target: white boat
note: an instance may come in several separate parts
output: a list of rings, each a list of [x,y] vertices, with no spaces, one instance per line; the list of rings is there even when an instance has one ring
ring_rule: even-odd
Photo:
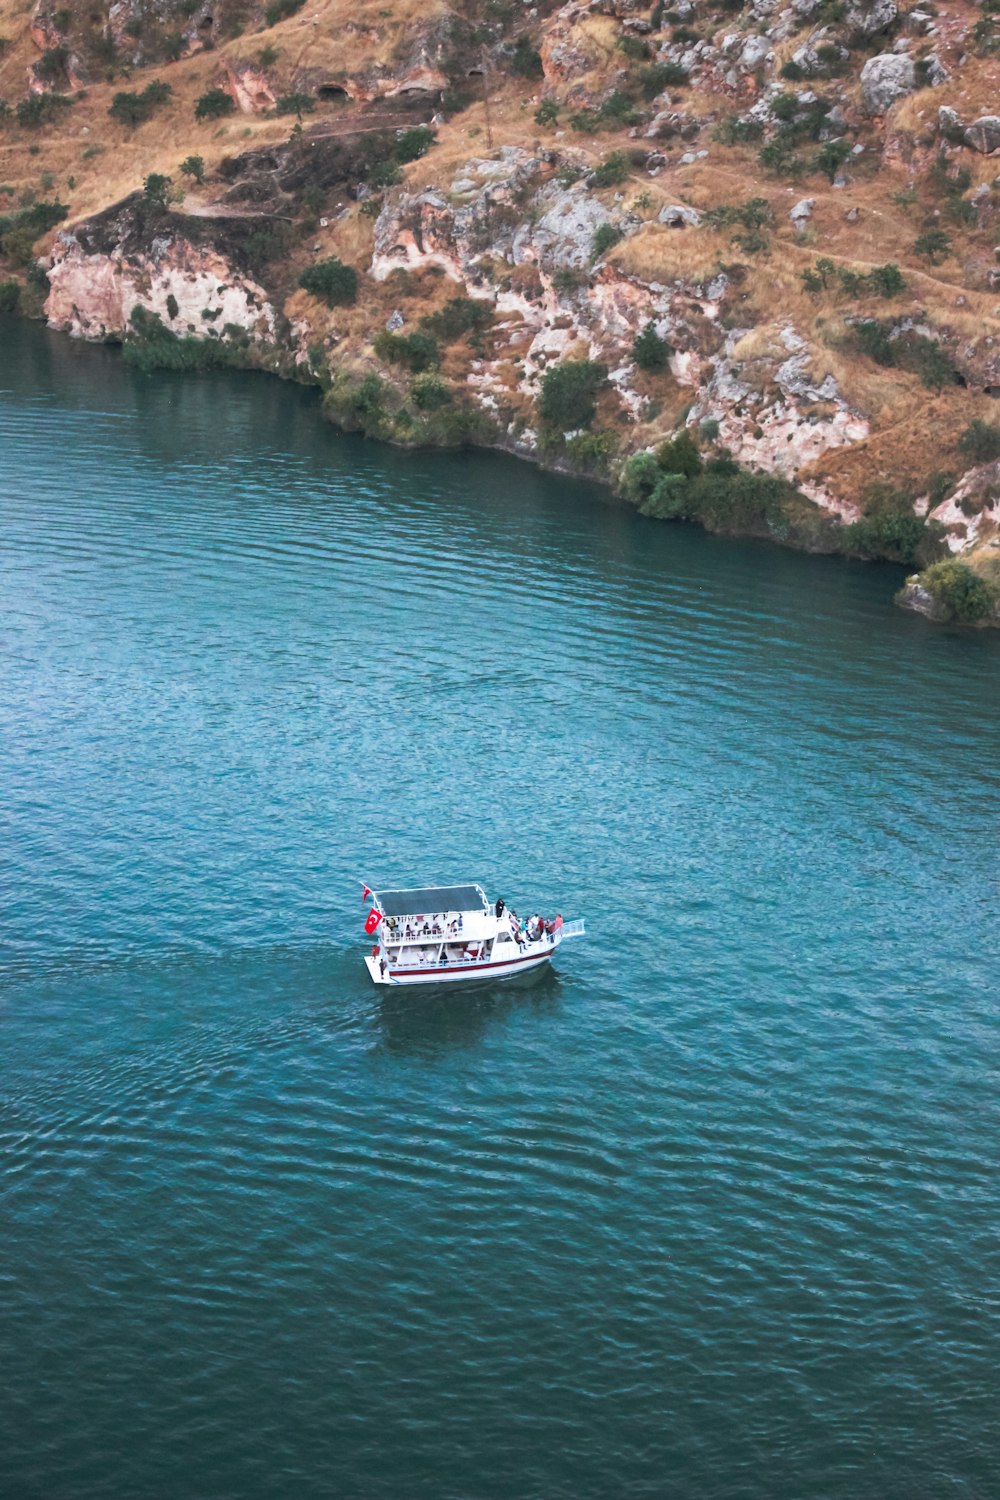
[[[505,979],[521,975],[548,963],[563,940],[585,934],[584,920],[564,922],[560,913],[546,923],[539,918],[522,923],[500,898],[492,904],[479,884],[457,886],[376,891],[365,885],[363,899],[372,901],[364,929],[375,941],[365,961],[373,982],[380,985],[420,985]]]

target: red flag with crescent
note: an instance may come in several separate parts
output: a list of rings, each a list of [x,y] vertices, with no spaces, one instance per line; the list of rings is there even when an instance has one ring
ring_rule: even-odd
[[[376,907],[372,907],[367,916],[364,926],[365,933],[369,935],[373,934],[382,919],[383,915]]]
[[[363,884],[363,894],[362,898],[364,904],[372,893],[370,888]]]

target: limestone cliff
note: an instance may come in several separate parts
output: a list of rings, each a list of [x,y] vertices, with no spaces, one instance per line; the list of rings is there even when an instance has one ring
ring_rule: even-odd
[[[903,601],[938,618],[996,619],[1000,594],[1000,119],[991,113],[1000,69],[999,0],[902,5],[893,0],[753,0],[749,5],[611,0],[528,9],[512,3],[346,4],[136,8],[122,0],[104,12],[38,3],[29,26],[9,0],[0,0],[0,94],[4,95],[0,306],[19,300],[74,336],[120,340],[149,362],[253,362],[322,384],[333,418],[397,442],[486,442],[569,469],[605,476],[645,512],[812,547],[924,565]]]

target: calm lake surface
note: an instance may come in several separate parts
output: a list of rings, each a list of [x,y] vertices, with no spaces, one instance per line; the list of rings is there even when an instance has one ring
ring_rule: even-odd
[[[610,1500],[997,1496],[1000,1447],[1000,1021],[996,905],[1000,638],[936,629],[890,605],[899,574],[648,523],[580,485],[489,455],[404,455],[337,434],[318,419],[315,395],[258,376],[138,377],[116,355],[0,320],[0,942],[0,1492],[14,1500],[333,1497],[355,1500]],[[360,879],[389,884],[478,879],[518,907],[587,917],[589,935],[535,985],[440,996],[375,991],[362,966]]]

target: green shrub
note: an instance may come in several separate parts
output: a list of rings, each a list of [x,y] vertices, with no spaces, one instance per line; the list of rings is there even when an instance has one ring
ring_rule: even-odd
[[[939,606],[947,619],[965,623],[972,623],[986,618],[994,613],[998,601],[986,581],[968,565],[956,559],[944,559],[929,566],[920,576],[920,581]]]
[[[376,336],[373,345],[376,355],[385,361],[403,366],[415,374],[436,369],[440,362],[438,346],[434,338],[425,332],[418,331],[405,335],[398,335],[382,329]]]
[[[195,109],[195,117],[198,121],[225,117],[236,111],[236,103],[227,92],[220,88],[212,88],[203,94],[196,100]]]
[[[542,101],[534,115],[535,123],[541,126],[555,125],[558,121],[559,105],[554,99],[547,99]]]
[[[269,44],[262,48],[258,55],[257,61],[260,68],[265,70],[274,67],[278,60],[280,55],[279,50],[272,45]]]
[[[34,263],[34,244],[38,237],[66,218],[68,210],[64,204],[43,201],[4,216],[0,216],[0,252],[13,263],[28,268]]]
[[[180,165],[179,169],[182,174],[192,177],[196,183],[200,185],[204,183],[205,164],[203,158],[199,155],[189,155]]]
[[[353,405],[358,412],[371,414],[379,410],[383,402],[385,391],[385,384],[379,376],[373,373],[364,377],[357,387],[353,397]]]
[[[166,309],[171,322],[177,318],[179,311],[179,305],[175,296],[171,292],[166,299]]]
[[[885,328],[878,321],[867,319],[854,324],[851,335],[851,341],[859,352],[868,357],[881,366],[890,367],[895,364],[895,354],[892,343]]]
[[[389,158],[373,165],[368,175],[368,181],[374,187],[383,189],[396,185],[402,181],[402,173],[397,163]]]
[[[642,117],[627,94],[619,90],[614,90],[601,104],[597,111],[597,120],[601,123],[608,123],[618,126],[629,126],[637,124]]]
[[[701,456],[689,431],[685,428],[674,438],[660,445],[656,453],[657,462],[661,470],[667,473],[678,474],[691,478],[698,474],[702,466]]]
[[[937,341],[911,331],[904,334],[896,341],[896,364],[901,368],[909,370],[917,375],[925,386],[939,392],[944,386],[954,382],[955,375],[951,361]]]
[[[668,87],[685,87],[689,81],[689,74],[678,64],[669,61],[653,64],[640,70],[638,77],[638,85],[644,97],[651,99]]]
[[[931,265],[936,265],[942,260],[947,257],[951,249],[951,240],[947,232],[940,228],[934,227],[923,232],[914,243],[913,249],[915,254],[925,257]]]
[[[625,181],[629,177],[630,163],[626,152],[619,150],[609,154],[597,168],[591,173],[591,182],[593,186],[599,189],[617,185]]]
[[[928,532],[923,519],[914,514],[912,501],[906,492],[883,483],[877,483],[869,487],[865,497],[865,513],[858,521],[844,528],[842,539],[848,552],[868,560],[882,559],[912,565],[916,559],[917,551]]]
[[[604,254],[621,240],[623,236],[622,230],[610,222],[606,222],[596,228],[591,241],[591,258],[595,261],[600,259]]]
[[[453,393],[449,384],[434,373],[426,373],[416,376],[411,387],[411,396],[415,406],[424,411],[434,411],[452,403]]]
[[[575,268],[566,266],[555,269],[552,276],[552,283],[555,290],[559,293],[570,293],[579,289],[587,284],[588,279],[586,274]]]
[[[228,344],[213,338],[179,337],[166,327],[158,315],[136,306],[130,316],[130,328],[124,343],[123,354],[126,362],[146,373],[155,370],[171,370],[179,372],[197,372],[233,364],[234,351]]]
[[[300,275],[298,285],[311,295],[325,302],[327,306],[352,305],[357,299],[358,282],[357,271],[333,257],[306,268]]]
[[[792,59],[789,59],[783,66],[780,71],[780,76],[784,79],[790,81],[801,81],[805,76],[804,68]]]
[[[586,360],[570,360],[551,367],[545,373],[537,405],[540,418],[547,426],[562,431],[588,427],[596,414],[596,397],[608,384],[607,365]]]
[[[300,118],[304,114],[312,113],[316,109],[315,100],[311,95],[299,92],[291,92],[279,97],[275,103],[275,110],[278,115],[289,115],[294,114]]]
[[[1000,426],[988,423],[980,419],[974,419],[966,428],[959,439],[957,445],[959,451],[971,458],[976,463],[990,462],[1000,458]]]
[[[172,93],[171,85],[155,79],[141,93],[119,92],[115,94],[108,112],[111,118],[127,126],[134,127],[149,120],[157,109]]]
[[[566,455],[578,469],[593,475],[606,475],[617,448],[617,439],[614,433],[609,431],[592,432],[586,431],[575,435],[566,441],[564,450]]]
[[[37,76],[51,83],[65,80],[70,53],[68,48],[62,44],[46,49],[34,65]]]
[[[890,298],[904,293],[907,289],[907,283],[898,266],[893,263],[887,263],[883,265],[874,267],[867,278],[873,292],[885,298]]]
[[[653,322],[648,322],[633,343],[633,358],[640,369],[649,372],[659,371],[667,366],[671,352],[670,345],[658,335]]]
[[[407,130],[397,139],[394,149],[395,160],[402,165],[423,157],[436,141],[436,132],[428,126],[414,126]]]
[[[764,145],[758,154],[758,161],[761,166],[778,176],[788,176],[793,177],[803,170],[803,161],[795,152],[793,143],[780,137]]]
[[[22,286],[15,280],[11,279],[0,282],[0,313],[12,313],[17,310]]]
[[[638,37],[623,34],[618,36],[615,44],[616,48],[633,61],[640,61],[648,59],[649,55],[648,45]]]
[[[730,116],[723,120],[713,132],[713,139],[725,145],[732,145],[759,140],[763,133],[763,122],[752,117]]]
[[[72,98],[55,92],[29,96],[18,103],[16,111],[17,123],[26,128],[40,128],[58,118],[72,106]]]
[[[654,454],[649,450],[632,454],[623,467],[619,481],[619,488],[624,497],[639,506],[652,495],[661,477],[662,472]]]
[[[467,333],[480,331],[490,324],[493,314],[492,304],[483,300],[459,296],[450,299],[442,309],[421,318],[420,327],[433,336],[447,343],[455,340]]]

